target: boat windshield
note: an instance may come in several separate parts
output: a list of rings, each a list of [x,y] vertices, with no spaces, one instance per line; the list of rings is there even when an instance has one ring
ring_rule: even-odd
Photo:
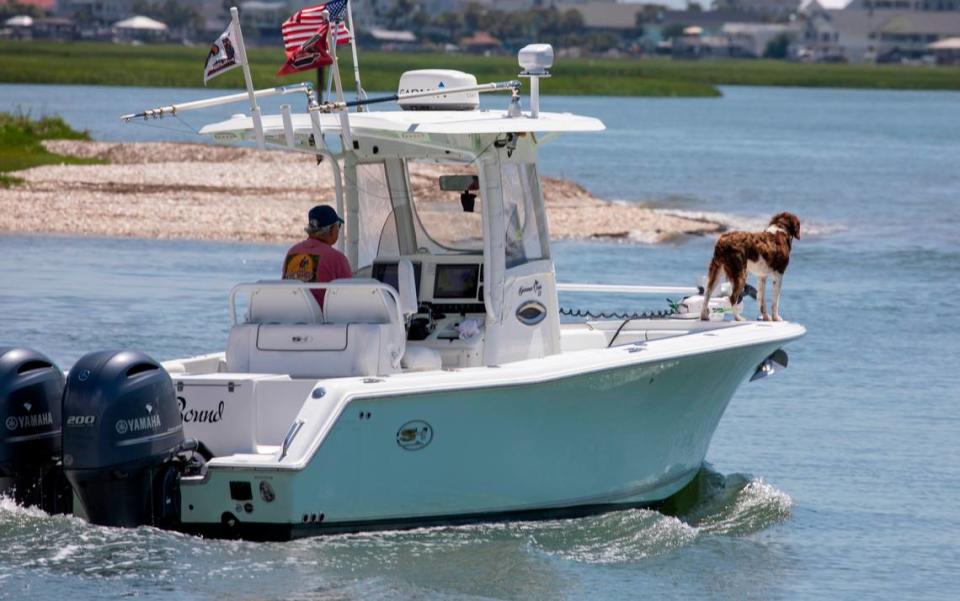
[[[477,170],[471,166],[459,165],[440,165],[433,163],[418,163],[410,162],[409,167],[410,182],[416,217],[415,222],[418,247],[428,249],[434,252],[483,252],[483,217]]]

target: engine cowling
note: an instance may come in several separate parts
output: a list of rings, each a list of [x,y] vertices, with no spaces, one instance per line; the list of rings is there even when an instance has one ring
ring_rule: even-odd
[[[11,495],[19,504],[37,506],[51,513],[70,512],[72,503],[72,495],[59,466],[61,447],[61,414],[64,374],[45,354],[28,348],[0,347],[0,477],[4,481],[0,485],[0,491]]]
[[[145,354],[133,351],[100,351],[87,354],[79,360],[69,372],[64,393],[63,410],[63,464],[65,473],[82,505],[86,518],[94,524],[117,526],[153,525],[167,528],[179,519],[179,482],[175,458],[184,445],[181,419],[172,381],[161,365]]]

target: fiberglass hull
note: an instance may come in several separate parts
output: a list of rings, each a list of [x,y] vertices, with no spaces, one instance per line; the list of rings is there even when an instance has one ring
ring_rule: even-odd
[[[299,470],[236,465],[210,469],[200,481],[183,481],[183,528],[197,533],[258,539],[284,539],[317,534],[519,518],[528,519],[582,515],[611,509],[654,505],[680,490],[693,479],[704,460],[712,436],[735,391],[784,340],[780,339],[662,360],[648,361],[536,383],[382,396],[357,396],[346,401],[312,454]],[[249,500],[230,498],[231,482],[251,482]]]

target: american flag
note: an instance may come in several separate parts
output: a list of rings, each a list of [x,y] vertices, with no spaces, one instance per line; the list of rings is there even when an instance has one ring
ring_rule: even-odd
[[[325,10],[329,12],[330,20],[337,23],[336,38],[337,45],[349,43],[351,36],[344,22],[344,15],[348,0],[332,0],[327,3],[303,8],[284,22],[281,29],[286,53],[294,52],[315,35],[321,32],[325,37],[327,30],[327,24],[320,13]]]

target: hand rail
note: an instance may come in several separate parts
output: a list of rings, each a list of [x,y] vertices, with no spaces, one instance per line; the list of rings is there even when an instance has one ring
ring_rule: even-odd
[[[311,289],[328,289],[340,287],[355,287],[373,290],[379,289],[389,293],[394,300],[398,325],[403,325],[405,321],[401,312],[399,292],[387,284],[348,280],[340,282],[312,283],[294,280],[267,280],[258,282],[241,283],[234,286],[231,290],[229,297],[229,307],[231,322],[234,326],[238,323],[236,317],[236,297],[239,292],[268,287],[282,287]]]
[[[647,286],[625,285],[593,284],[567,283],[556,283],[557,292],[615,293],[661,295],[659,294],[672,294],[695,295],[702,293],[698,287],[667,286]]]

